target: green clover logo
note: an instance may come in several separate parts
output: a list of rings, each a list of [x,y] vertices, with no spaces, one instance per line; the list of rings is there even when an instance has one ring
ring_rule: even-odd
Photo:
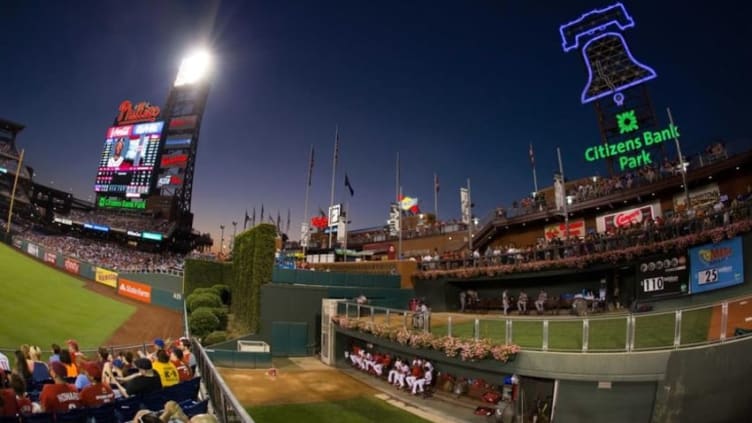
[[[622,113],[616,115],[617,124],[619,128],[620,134],[629,133],[639,129],[638,123],[635,114],[635,110],[629,110]]]

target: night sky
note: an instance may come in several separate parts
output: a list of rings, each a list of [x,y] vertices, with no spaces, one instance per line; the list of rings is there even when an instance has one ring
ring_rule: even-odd
[[[533,191],[527,145],[534,144],[539,184],[549,186],[556,166],[555,147],[561,146],[567,178],[606,173],[603,161],[589,164],[583,158],[583,149],[600,142],[593,105],[580,105],[579,96],[587,77],[579,52],[563,53],[558,26],[610,1],[525,2],[495,1],[453,2],[427,1],[268,1],[264,2],[144,1],[115,2],[3,1],[0,5],[2,19],[0,116],[28,126],[17,141],[39,182],[67,190],[84,199],[93,196],[93,184],[104,138],[122,99],[163,104],[182,56],[198,43],[209,43],[216,60],[200,141],[193,196],[196,229],[211,232],[219,245],[219,224],[241,223],[245,209],[262,208],[285,221],[288,208],[292,209],[291,237],[297,240],[303,212],[309,145],[317,150],[308,216],[328,206],[335,125],[340,126],[341,152],[336,184],[337,200],[348,200],[343,178],[346,170],[356,193],[349,203],[354,229],[384,224],[395,193],[395,156],[401,153],[403,192],[420,198],[422,209],[433,212],[433,172],[440,178],[439,218],[459,218],[459,188],[471,177],[475,214],[482,217],[499,205],[507,205]],[[732,152],[752,147],[749,127],[752,59],[752,26],[732,2],[715,1],[694,9],[681,2],[625,2],[637,26],[624,32],[634,56],[657,71],[659,77],[649,84],[655,108],[661,115],[668,105],[682,131],[682,147],[687,155],[698,151],[716,137],[723,137]]]

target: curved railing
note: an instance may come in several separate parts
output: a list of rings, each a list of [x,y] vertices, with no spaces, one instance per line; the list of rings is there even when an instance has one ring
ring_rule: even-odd
[[[531,350],[559,352],[632,352],[677,349],[718,343],[751,335],[742,330],[735,334],[736,329],[750,326],[745,321],[744,305],[752,300],[752,294],[715,303],[662,312],[634,313],[625,311],[609,313],[597,313],[581,316],[542,315],[534,316],[477,315],[454,313],[431,313],[424,327],[414,327],[415,313],[411,311],[372,306],[345,301],[338,302],[338,315],[354,319],[364,319],[395,330],[404,327],[409,329],[429,331],[436,336],[448,336],[477,339],[488,339],[497,344],[518,345],[524,349]]]

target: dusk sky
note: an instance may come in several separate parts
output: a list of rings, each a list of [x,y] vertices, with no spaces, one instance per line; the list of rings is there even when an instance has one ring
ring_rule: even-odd
[[[540,186],[550,186],[556,166],[556,146],[561,146],[567,178],[606,173],[604,162],[586,163],[583,150],[600,142],[593,104],[581,105],[579,96],[588,77],[579,52],[563,53],[558,27],[592,9],[608,5],[611,1],[475,1],[471,2],[413,1],[225,1],[213,4],[202,1],[134,1],[2,1],[0,11],[3,20],[0,116],[27,126],[17,141],[39,182],[68,190],[84,200],[93,195],[93,184],[106,132],[122,99],[163,105],[182,56],[196,44],[207,42],[215,59],[207,110],[202,124],[193,195],[194,227],[211,234],[219,245],[219,224],[226,224],[229,236],[233,219],[241,226],[245,209],[281,213],[284,227],[288,208],[292,210],[291,238],[298,239],[303,213],[309,145],[315,145],[316,156],[308,217],[328,206],[335,125],[340,127],[341,151],[336,183],[337,201],[349,200],[354,229],[384,224],[395,193],[395,156],[400,152],[404,193],[420,198],[422,209],[433,212],[433,173],[440,178],[439,213],[442,220],[460,217],[459,188],[471,177],[476,216],[483,217],[495,207],[522,198],[534,189],[527,147],[533,142]],[[732,153],[750,148],[752,136],[749,126],[752,85],[752,30],[747,13],[738,12],[733,2],[715,1],[696,8],[680,1],[624,2],[637,25],[623,33],[635,57],[655,69],[659,77],[649,83],[655,109],[666,124],[665,107],[671,107],[685,154],[696,153],[712,140],[723,137]],[[344,185],[345,170],[356,193],[350,200]]]

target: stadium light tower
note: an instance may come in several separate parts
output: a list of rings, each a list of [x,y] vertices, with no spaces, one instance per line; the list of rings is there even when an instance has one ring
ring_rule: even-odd
[[[208,75],[211,65],[211,57],[206,50],[201,49],[193,52],[184,58],[183,59],[179,68],[178,74],[173,86],[177,87],[189,84],[193,84],[202,80]]]

